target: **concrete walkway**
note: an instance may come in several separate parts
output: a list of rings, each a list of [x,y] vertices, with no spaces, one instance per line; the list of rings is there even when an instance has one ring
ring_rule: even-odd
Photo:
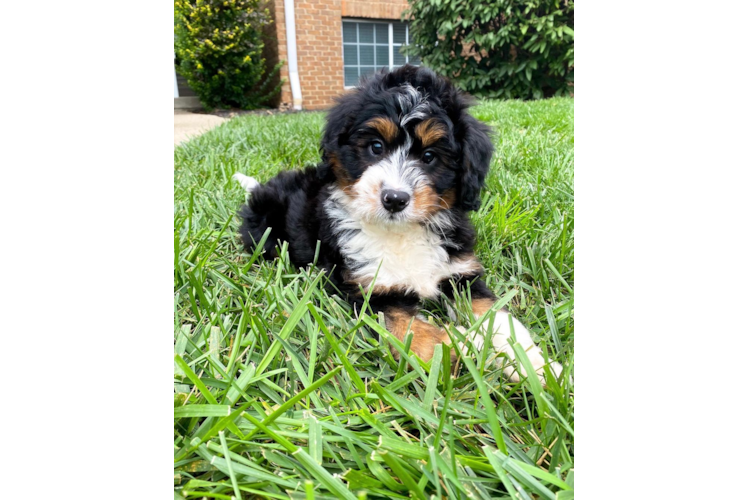
[[[194,113],[184,110],[174,109],[174,144],[175,146],[191,138],[199,135],[221,124],[226,120],[215,115]]]

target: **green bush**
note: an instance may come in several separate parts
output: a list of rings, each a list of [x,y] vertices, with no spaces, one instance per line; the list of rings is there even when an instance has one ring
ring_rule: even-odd
[[[206,108],[230,108],[253,109],[261,106],[280,91],[280,84],[268,91],[267,87],[281,67],[280,62],[269,74],[265,76],[265,60],[261,57],[263,48],[262,25],[272,22],[268,10],[261,8],[261,0],[175,0],[175,51],[179,64],[179,70]]]
[[[425,65],[453,79],[457,86],[476,96],[530,99],[571,94],[573,90],[574,52],[573,44],[574,32],[574,0],[409,0],[410,7],[406,14],[411,14],[409,54],[420,56]]]

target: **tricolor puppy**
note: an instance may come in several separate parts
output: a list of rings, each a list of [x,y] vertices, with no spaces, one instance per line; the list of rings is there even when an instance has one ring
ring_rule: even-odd
[[[429,360],[438,344],[451,342],[447,333],[419,317],[420,300],[454,296],[453,281],[459,289],[469,288],[476,319],[491,309],[497,299],[480,278],[484,271],[474,253],[475,231],[466,213],[479,207],[480,194],[493,152],[488,127],[467,114],[468,100],[455,87],[428,69],[405,66],[394,71],[378,73],[338,99],[337,104],[329,113],[321,144],[322,161],[317,167],[283,172],[263,185],[241,173],[234,176],[251,194],[248,203],[238,212],[243,221],[239,232],[249,253],[268,228],[272,229],[263,249],[266,257],[275,257],[278,241],[287,241],[291,260],[300,267],[313,262],[318,239],[321,243],[317,264],[328,271],[332,282],[355,306],[363,304],[362,290],[372,293],[369,304],[374,311],[383,311],[389,331],[401,341],[409,330],[413,333],[411,350],[423,360]],[[516,355],[509,344],[510,332],[508,312],[500,309],[494,313],[493,332],[482,332],[470,339],[479,349],[488,337],[497,353],[505,352],[511,361]],[[544,357],[525,327],[516,321],[512,322],[517,342],[524,348],[535,369],[543,376]],[[519,363],[507,363],[503,371],[512,379],[518,380]],[[561,366],[552,362],[551,370],[558,375]]]

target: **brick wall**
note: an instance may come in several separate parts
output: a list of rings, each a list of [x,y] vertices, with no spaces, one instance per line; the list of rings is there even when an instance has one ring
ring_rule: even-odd
[[[334,97],[343,91],[342,29],[341,18],[341,0],[296,0],[295,5],[297,47],[299,74],[304,109],[324,109],[330,106]]]
[[[333,98],[344,91],[342,47],[342,17],[350,17],[400,20],[401,13],[407,8],[407,0],[380,0],[373,2],[362,0],[295,0],[296,39],[297,43],[297,58],[302,97],[302,108],[310,110],[327,109],[333,104]],[[288,57],[283,0],[269,0],[268,6],[274,19],[274,25],[268,30],[271,38],[275,36],[277,40],[277,59],[287,61]],[[281,68],[281,78],[285,79],[280,98],[280,106],[290,106],[292,102],[292,95],[289,81],[288,62]]]

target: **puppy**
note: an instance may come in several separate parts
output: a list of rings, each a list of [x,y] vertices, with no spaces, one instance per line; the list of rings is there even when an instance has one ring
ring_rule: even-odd
[[[311,264],[320,241],[317,265],[328,271],[331,283],[359,308],[364,300],[361,292],[371,292],[369,304],[374,312],[383,312],[388,330],[400,340],[412,331],[411,350],[427,362],[438,344],[451,342],[445,331],[425,321],[418,311],[422,299],[453,298],[453,282],[458,290],[469,289],[475,319],[491,311],[493,331],[487,332],[489,320],[483,321],[484,329],[468,339],[480,350],[486,337],[497,351],[514,361],[515,353],[510,344],[509,312],[491,309],[497,299],[481,278],[485,271],[473,251],[476,234],[467,214],[480,206],[480,196],[493,151],[488,127],[468,114],[469,100],[448,81],[425,68],[404,66],[392,71],[375,74],[354,90],[341,96],[329,113],[321,144],[322,161],[318,166],[296,171],[284,171],[264,184],[241,174],[233,176],[250,192],[249,202],[240,208],[240,234],[247,251],[252,252],[268,228],[272,229],[263,249],[265,257],[276,257],[277,241],[287,241],[290,259],[297,267]],[[513,324],[516,341],[523,347],[537,373],[543,378],[545,358],[522,323],[515,320]],[[504,373],[515,382],[524,373],[519,363],[505,363]],[[558,376],[561,366],[553,362],[550,369]]]

